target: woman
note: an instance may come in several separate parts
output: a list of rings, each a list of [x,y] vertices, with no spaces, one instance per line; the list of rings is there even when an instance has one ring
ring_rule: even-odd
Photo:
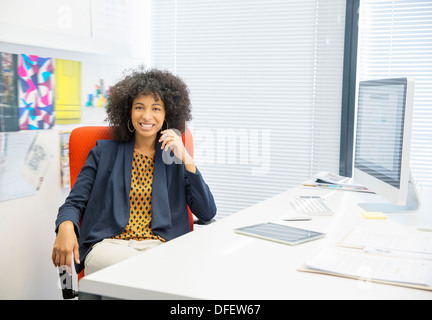
[[[175,132],[184,132],[186,122],[191,119],[190,101],[187,87],[181,79],[167,72],[156,70],[145,71],[137,70],[128,75],[110,90],[107,113],[114,140],[100,140],[90,152],[86,162],[64,204],[60,207],[56,223],[57,237],[54,244],[52,259],[55,266],[71,266],[73,253],[77,274],[85,267],[86,275],[189,232],[187,204],[197,218],[210,221],[216,214],[216,206],[212,195],[201,174],[183,145],[181,137]],[[166,161],[174,158],[179,161]]]

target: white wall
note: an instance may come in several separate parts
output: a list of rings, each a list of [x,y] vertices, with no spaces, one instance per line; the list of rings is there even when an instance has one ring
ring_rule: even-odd
[[[151,9],[150,0],[114,0],[110,1],[100,0],[40,0],[36,1],[28,0],[0,1],[0,40],[4,42],[64,50],[68,51],[94,53],[109,56],[142,58],[147,46],[147,41],[139,41],[144,37],[149,36],[148,29],[149,18],[147,18]]]
[[[50,262],[52,246],[55,240],[54,225],[57,210],[66,195],[60,187],[60,172],[59,167],[60,155],[58,146],[59,142],[57,130],[41,130],[40,135],[52,146],[53,156],[51,161],[52,167],[48,171],[39,191],[33,196],[0,202],[0,240],[1,246],[0,263],[1,267],[0,280],[0,299],[61,299],[61,291],[57,286],[58,276],[57,271]]]
[[[103,124],[106,115],[103,109],[99,108],[90,109],[85,107],[86,94],[92,89],[99,79],[104,79],[106,85],[113,84],[120,77],[123,70],[144,63],[149,66],[151,0],[135,0],[129,1],[115,0],[106,2],[115,6],[98,10],[103,16],[95,16],[94,8],[101,8],[105,1],[101,0],[37,0],[0,1],[0,52],[35,54],[40,56],[82,61],[82,124]],[[39,130],[40,137],[49,143],[53,157],[41,187],[33,196],[0,202],[0,271],[0,299],[61,299],[61,291],[58,286],[58,271],[53,266],[51,260],[52,246],[55,240],[54,225],[58,209],[70,190],[60,187],[60,131],[69,130],[77,125],[57,125],[49,130]],[[124,37],[120,34],[114,35],[108,21],[122,25],[124,17],[105,19],[110,13],[119,11],[114,7],[127,2],[134,8],[126,10],[127,14],[131,14],[130,24],[124,27]]]

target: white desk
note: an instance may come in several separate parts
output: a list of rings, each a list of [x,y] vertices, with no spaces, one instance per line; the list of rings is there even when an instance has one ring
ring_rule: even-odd
[[[375,195],[357,193],[345,191],[334,191],[325,201],[335,211],[335,215],[330,217],[315,217],[310,221],[283,222],[281,218],[289,212],[290,207],[287,200],[295,195],[314,194],[325,195],[331,191],[295,188],[184,236],[135,257],[85,277],[80,282],[80,291],[113,298],[130,299],[255,299],[259,300],[274,299],[432,299],[432,292],[428,291],[376,283],[366,283],[356,280],[339,277],[297,271],[298,267],[324,245],[334,245],[355,226],[364,226],[370,228],[384,228],[404,231],[413,230],[420,226],[432,227],[432,194],[422,194],[426,201],[418,213],[388,214],[388,220],[367,220],[360,216],[361,209],[355,203],[374,199]],[[327,233],[326,238],[294,246],[290,246],[233,233],[233,228],[269,221],[277,222]]]

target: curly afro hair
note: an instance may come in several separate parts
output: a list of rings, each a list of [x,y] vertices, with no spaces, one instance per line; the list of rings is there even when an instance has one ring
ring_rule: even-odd
[[[191,105],[189,95],[189,91],[183,80],[167,71],[163,71],[155,69],[146,71],[142,66],[135,70],[131,70],[125,77],[110,88],[107,108],[108,120],[112,131],[112,135],[115,140],[125,142],[130,140],[135,133],[128,130],[128,122],[131,117],[131,110],[133,101],[137,96],[153,94],[156,101],[160,97],[164,104],[166,113],[165,117],[170,129],[176,129],[184,133],[187,121],[191,121]]]

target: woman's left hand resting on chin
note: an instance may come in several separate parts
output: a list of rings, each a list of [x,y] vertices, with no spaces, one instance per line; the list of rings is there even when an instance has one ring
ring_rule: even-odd
[[[165,149],[166,152],[170,148],[173,152],[176,157],[182,161],[185,166],[186,170],[191,171],[189,172],[196,173],[196,168],[192,158],[187,151],[183,144],[181,136],[177,135],[174,130],[168,129],[161,132],[161,136],[159,140],[162,144],[161,149]]]

